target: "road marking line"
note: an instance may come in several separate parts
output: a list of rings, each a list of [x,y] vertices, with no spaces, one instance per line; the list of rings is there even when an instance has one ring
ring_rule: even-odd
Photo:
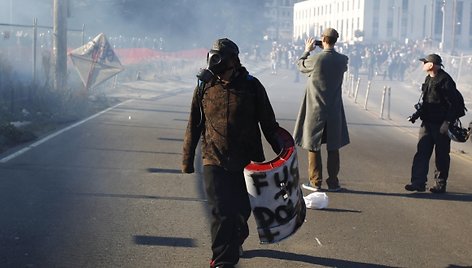
[[[320,241],[316,236],[315,238],[316,240],[319,245],[322,246],[321,242]]]
[[[49,135],[38,141],[33,143],[30,145],[12,154],[5,157],[0,160],[0,163],[5,163],[15,158],[24,153],[37,146],[73,128],[86,122],[119,106],[128,102],[132,101],[132,99],[130,99],[123,102],[117,104],[89,117],[85,119],[58,131]]]

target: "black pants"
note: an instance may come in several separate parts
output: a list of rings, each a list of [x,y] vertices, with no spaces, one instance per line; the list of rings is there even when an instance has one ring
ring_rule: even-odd
[[[419,140],[417,146],[417,151],[414,157],[413,161],[411,177],[411,183],[419,185],[423,185],[426,183],[430,160],[433,150],[435,151],[435,169],[434,176],[437,182],[446,183],[448,177],[450,164],[450,138],[446,135],[440,133],[439,131],[441,124],[439,123],[434,123],[422,122],[419,134]]]
[[[243,170],[236,172],[231,172],[217,166],[204,166],[204,179],[208,203],[211,210],[211,226],[212,248],[213,255],[212,262],[215,266],[228,265],[235,265],[239,260],[239,247],[249,235],[249,231],[247,221],[250,215],[251,211],[248,194],[246,188]]]

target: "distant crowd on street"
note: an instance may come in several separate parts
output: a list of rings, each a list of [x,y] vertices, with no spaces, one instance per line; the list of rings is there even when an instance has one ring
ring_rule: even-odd
[[[361,72],[367,75],[368,80],[376,79],[404,81],[406,72],[415,69],[418,65],[417,58],[425,54],[428,49],[423,42],[410,42],[407,44],[401,44],[394,42],[389,43],[369,44],[353,43],[355,44],[343,43],[336,44],[336,49],[349,57],[349,72],[356,80]],[[288,43],[272,42],[270,49],[262,50],[259,45],[254,45],[251,51],[247,51],[246,56],[251,60],[259,61],[262,60],[268,61],[270,65],[271,73],[275,75],[281,69],[294,70],[295,81],[299,81],[296,68],[296,63],[304,48],[303,40]],[[472,64],[472,59],[466,63]]]

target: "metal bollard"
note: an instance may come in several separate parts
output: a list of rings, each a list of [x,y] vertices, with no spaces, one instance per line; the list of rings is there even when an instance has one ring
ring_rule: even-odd
[[[116,88],[117,87],[117,83],[118,75],[117,73],[114,78],[113,84],[113,88]]]
[[[391,87],[388,87],[388,104],[387,109],[388,109],[387,111],[388,119],[391,120],[390,114],[391,106]]]
[[[353,96],[354,86],[354,75],[351,75],[350,80],[350,86],[349,97],[352,97]]]
[[[344,89],[344,93],[348,93],[349,91],[349,78],[351,77],[351,73],[350,72],[346,72],[345,74],[344,72],[344,83],[343,81]]]
[[[344,74],[343,89],[343,93],[345,93],[349,92],[349,79],[350,75],[349,72],[347,72]]]
[[[367,106],[369,94],[370,93],[371,81],[369,80],[367,85],[366,94],[365,98],[364,109],[367,110]]]
[[[354,95],[354,103],[357,103],[357,99],[358,93],[360,82],[360,78],[357,79],[356,87]]]
[[[346,76],[345,89],[345,93],[349,95],[350,89],[350,80],[351,74],[347,74]]]
[[[387,86],[384,86],[382,97],[380,111],[380,118],[383,119],[384,106],[385,102],[386,95],[387,91]]]

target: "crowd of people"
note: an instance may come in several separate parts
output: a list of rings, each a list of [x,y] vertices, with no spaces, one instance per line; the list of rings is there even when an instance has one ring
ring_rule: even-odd
[[[406,44],[393,43],[366,44],[356,43],[355,44],[341,43],[336,44],[336,49],[349,57],[349,73],[353,75],[356,80],[361,73],[367,75],[368,80],[377,79],[404,81],[406,72],[418,67],[415,59],[425,54],[427,49],[422,42],[410,42]],[[304,47],[303,41],[296,41],[286,43],[276,42],[272,42],[270,48],[263,52],[259,45],[255,45],[252,52],[245,53],[251,59],[269,61],[271,73],[275,75],[281,69],[294,70],[295,80],[299,81],[296,70],[296,63]],[[472,65],[472,58],[470,62]]]

